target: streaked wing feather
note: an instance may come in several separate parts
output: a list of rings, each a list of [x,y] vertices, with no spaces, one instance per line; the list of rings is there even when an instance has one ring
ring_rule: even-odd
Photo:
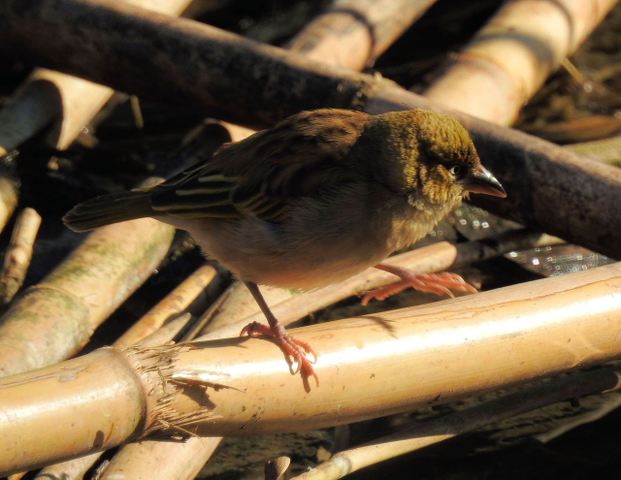
[[[344,163],[350,148],[356,140],[367,117],[364,113],[339,110],[319,110],[312,112],[303,112],[282,122],[271,130],[263,131],[235,144],[227,144],[217,151],[211,162],[190,168],[153,189],[151,197],[152,208],[159,212],[185,218],[234,218],[250,215],[269,221],[278,221],[285,218],[289,199],[299,197],[318,195],[324,187],[348,180],[353,169]]]

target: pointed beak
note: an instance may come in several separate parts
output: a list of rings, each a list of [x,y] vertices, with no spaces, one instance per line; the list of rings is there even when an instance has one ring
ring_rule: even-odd
[[[506,192],[498,180],[486,169],[481,165],[475,172],[464,179],[463,184],[465,190],[472,193],[476,193],[494,196],[504,198],[508,197]]]

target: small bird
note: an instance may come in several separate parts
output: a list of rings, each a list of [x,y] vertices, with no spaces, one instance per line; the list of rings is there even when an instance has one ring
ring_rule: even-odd
[[[197,165],[154,187],[104,195],[79,204],[66,214],[63,220],[70,229],[81,232],[109,224],[144,217],[151,217],[189,232],[206,254],[216,259],[246,284],[267,319],[269,326],[254,322],[243,329],[241,334],[269,337],[281,348],[291,366],[294,361],[303,377],[316,376],[309,358],[316,355],[311,346],[290,336],[274,316],[260,293],[258,284],[308,290],[343,280],[371,266],[390,272],[400,277],[400,281],[368,293],[363,300],[382,299],[409,287],[426,292],[452,295],[452,291],[477,291],[460,277],[451,273],[419,274],[379,263],[393,252],[403,248],[422,238],[470,192],[505,197],[506,193],[496,178],[482,166],[470,136],[458,122],[449,116],[421,109],[372,115],[363,112],[337,109],[319,109],[298,113],[241,141],[223,145],[208,162]]]

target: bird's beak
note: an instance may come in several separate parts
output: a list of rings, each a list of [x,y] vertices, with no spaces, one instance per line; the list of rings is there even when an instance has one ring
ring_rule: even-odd
[[[472,193],[476,193],[494,196],[503,198],[507,198],[507,194],[500,182],[486,169],[482,166],[479,166],[474,172],[463,180],[463,186],[465,190]]]

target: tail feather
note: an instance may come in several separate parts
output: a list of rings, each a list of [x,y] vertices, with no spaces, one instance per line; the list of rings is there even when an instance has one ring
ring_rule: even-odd
[[[85,232],[106,225],[150,216],[154,214],[153,210],[150,203],[150,192],[130,191],[103,195],[79,204],[73,208],[63,217],[63,221],[67,227],[76,232]]]

